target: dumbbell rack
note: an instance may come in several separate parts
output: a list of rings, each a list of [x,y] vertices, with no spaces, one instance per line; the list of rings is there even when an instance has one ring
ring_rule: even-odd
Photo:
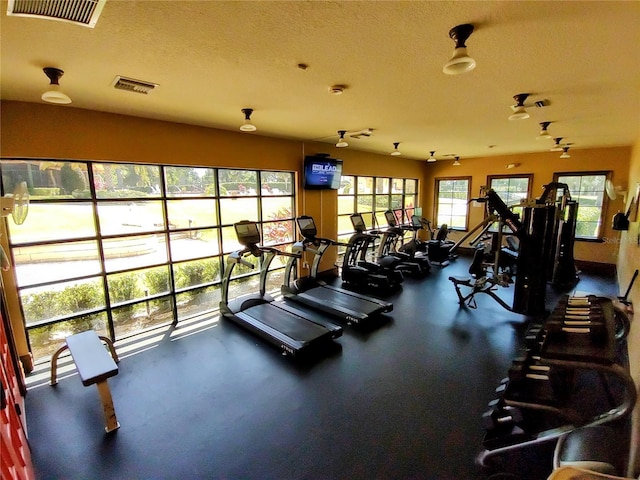
[[[482,416],[487,431],[483,441],[484,450],[478,455],[476,462],[485,468],[491,458],[513,451],[552,441],[577,427],[598,425],[624,418],[630,414],[636,402],[636,387],[619,354],[619,342],[624,339],[616,334],[616,311],[610,298],[589,295],[584,297],[564,296],[546,321],[529,329],[526,340],[526,349],[521,357],[515,359],[509,372],[509,377],[504,379],[496,390],[500,398],[490,402],[491,410]],[[594,376],[601,381],[601,385],[612,408],[595,410],[580,402],[582,395],[575,393],[575,378],[583,375]],[[618,379],[620,393],[616,406],[610,388],[610,379]]]

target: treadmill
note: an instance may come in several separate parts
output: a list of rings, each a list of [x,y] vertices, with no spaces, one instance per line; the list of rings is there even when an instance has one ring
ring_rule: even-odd
[[[265,292],[270,263],[277,255],[296,256],[270,247],[260,246],[260,234],[256,223],[244,220],[233,225],[238,239],[245,248],[230,254],[222,284],[222,299],[220,303],[220,311],[224,317],[233,321],[279,348],[283,355],[299,356],[310,351],[314,351],[342,335],[343,327],[331,322],[315,312],[304,312],[282,302],[277,302]],[[247,294],[230,301],[228,297],[232,271],[237,263],[253,269],[253,264],[243,257],[251,255],[261,260],[260,283],[260,293]]]
[[[293,245],[293,255],[289,260],[286,267],[284,285],[280,288],[285,299],[295,302],[332,315],[349,324],[355,324],[362,325],[382,314],[393,310],[393,304],[379,299],[329,285],[317,278],[318,269],[323,255],[328,247],[342,244],[336,241],[316,236],[317,230],[314,220],[309,216],[301,216],[295,219],[303,239]],[[297,261],[305,251],[312,252],[314,256],[309,277],[297,279]]]

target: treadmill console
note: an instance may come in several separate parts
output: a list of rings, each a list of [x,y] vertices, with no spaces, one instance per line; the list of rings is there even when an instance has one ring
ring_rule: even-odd
[[[259,230],[258,229],[257,223],[250,221],[244,220],[234,224],[234,226],[238,241],[244,246],[248,246],[255,245],[259,244],[261,239]]]
[[[389,226],[393,227],[397,226],[397,222],[395,213],[391,210],[387,210],[384,214],[387,222]]]
[[[366,226],[361,214],[357,213],[350,215],[351,222],[356,232],[362,232],[366,230]]]
[[[314,221],[312,217],[308,216],[301,216],[296,219],[298,226],[301,233],[305,238],[311,238],[315,237],[317,233],[317,229]]]

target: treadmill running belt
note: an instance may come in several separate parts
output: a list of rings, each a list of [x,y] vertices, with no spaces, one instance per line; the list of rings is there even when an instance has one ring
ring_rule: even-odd
[[[358,297],[343,293],[337,292],[329,288],[321,287],[314,287],[302,293],[305,295],[329,304],[333,304],[356,312],[369,313],[381,310],[381,305]]]
[[[243,311],[243,313],[247,314],[263,323],[295,340],[306,342],[314,340],[329,332],[326,328],[305,319],[292,314],[286,311],[266,303],[255,306]]]

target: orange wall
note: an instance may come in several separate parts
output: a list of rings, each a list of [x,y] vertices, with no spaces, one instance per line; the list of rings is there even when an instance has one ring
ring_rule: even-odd
[[[631,218],[629,231],[622,232],[620,239],[620,252],[617,264],[618,276],[618,282],[620,286],[620,295],[624,294],[630,283],[633,274],[636,269],[640,269],[640,212],[635,218]],[[636,386],[640,387],[640,324],[638,320],[639,314],[635,314],[635,320],[631,325],[631,330],[627,338],[629,358],[629,363]],[[635,196],[638,202],[637,192],[640,188],[640,131],[638,139],[633,147],[628,175],[629,180],[628,184],[627,207]],[[634,478],[640,474],[640,400],[636,405],[634,414],[631,457],[635,463],[635,467],[628,473]],[[640,309],[640,277],[635,282],[629,297],[636,309]]]
[[[553,172],[594,171],[612,170],[613,174],[611,178],[615,185],[628,186],[629,163],[631,147],[618,147],[601,149],[575,150],[571,151],[571,158],[563,160],[558,158],[560,154],[556,152],[548,152],[467,159],[461,159],[461,166],[453,166],[451,160],[441,161],[426,164],[425,190],[431,190],[423,199],[424,216],[434,218],[436,179],[440,177],[472,176],[471,192],[472,197],[478,197],[481,186],[487,185],[487,175],[510,175],[533,174],[532,196],[539,197],[545,185],[553,181]],[[618,197],[615,201],[607,201],[606,207],[603,243],[586,242],[576,241],[574,253],[576,259],[609,264],[616,264],[618,257],[618,247],[621,233],[611,230],[611,219],[616,212],[623,209],[622,197]],[[469,206],[469,228],[472,228],[484,219],[484,208]],[[462,237],[463,233],[452,232],[449,237],[455,241]],[[506,169],[507,164],[520,164],[516,168]]]

